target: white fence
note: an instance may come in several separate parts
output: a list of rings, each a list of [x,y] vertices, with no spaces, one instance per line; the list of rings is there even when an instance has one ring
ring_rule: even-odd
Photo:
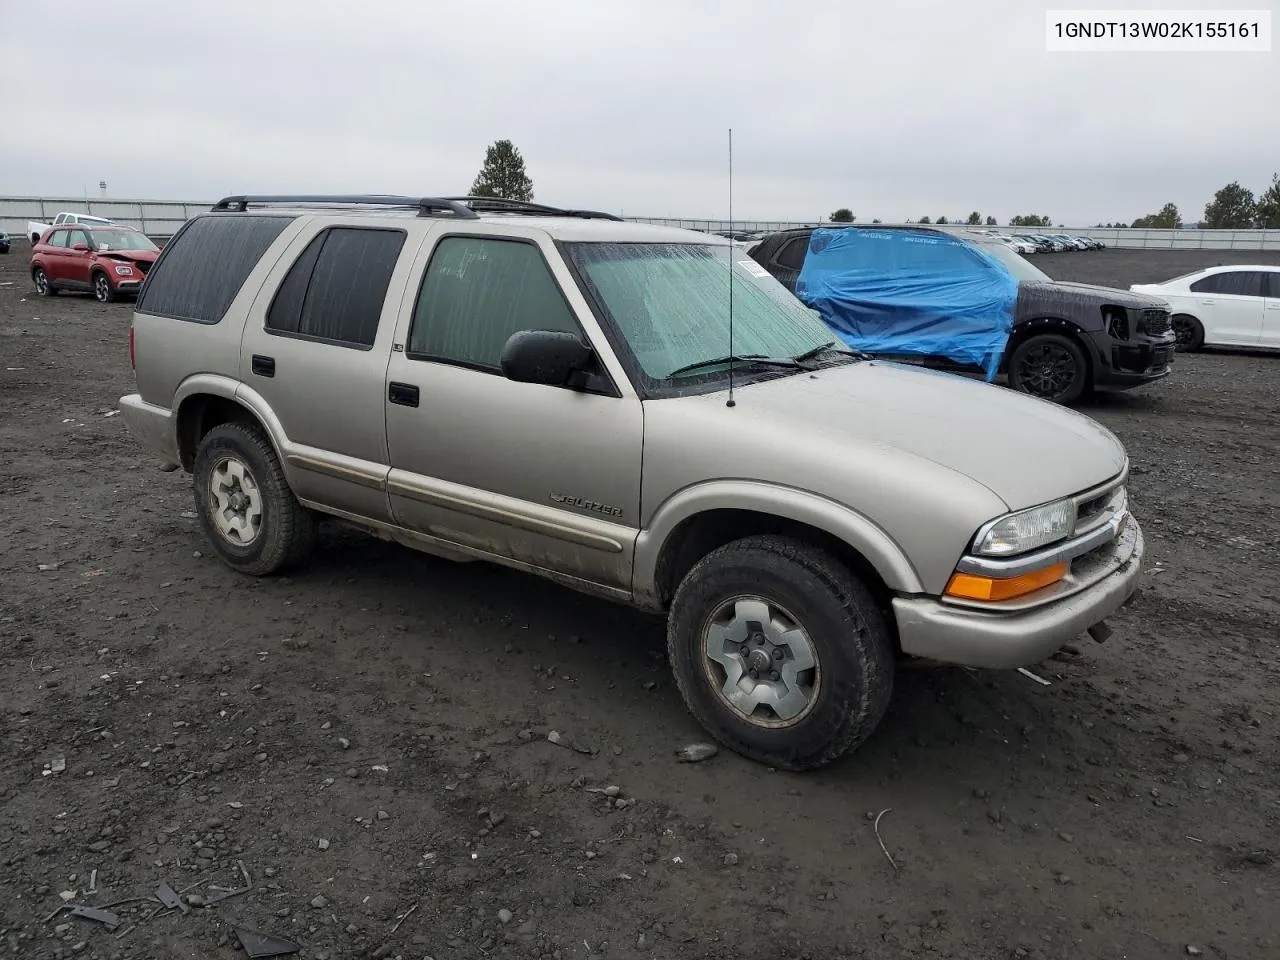
[[[210,208],[214,201],[194,202],[113,199],[0,197],[0,229],[16,237],[26,236],[28,220],[48,224],[60,211],[85,212],[130,225],[157,239],[170,237],[185,220]],[[1280,230],[1162,230],[1079,227],[1063,228],[1012,228],[1002,226],[994,229],[1010,232],[1064,232],[1101,239],[1111,247],[1146,249],[1204,249],[1280,251]],[[731,228],[727,220],[627,217],[633,221],[682,227],[709,232],[724,232]],[[780,230],[798,226],[814,225],[815,221],[761,221],[735,220],[731,227],[736,231],[751,232]],[[949,224],[940,228],[950,232],[974,229],[965,225]]]

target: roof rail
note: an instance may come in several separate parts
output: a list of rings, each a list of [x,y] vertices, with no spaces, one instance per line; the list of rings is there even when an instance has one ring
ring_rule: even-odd
[[[460,203],[474,211],[505,212],[515,214],[574,217],[589,219],[603,219],[617,221],[623,221],[621,217],[605,212],[574,209],[566,209],[525,201],[496,197],[470,196],[445,198],[446,201]]]
[[[239,195],[222,198],[211,208],[213,212],[227,211],[245,212],[250,204],[263,205],[364,205],[417,210],[418,217],[428,217],[447,212],[460,219],[478,219],[476,212],[467,206],[452,199],[382,195]]]

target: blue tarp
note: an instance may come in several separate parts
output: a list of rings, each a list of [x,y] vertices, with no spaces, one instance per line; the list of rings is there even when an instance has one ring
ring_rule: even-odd
[[[1018,283],[1004,265],[975,246],[947,234],[912,230],[878,230],[859,228],[814,229],[796,288],[797,297],[820,314],[826,323],[848,346],[873,354],[943,357],[985,369],[988,380],[994,379],[1013,325]]]

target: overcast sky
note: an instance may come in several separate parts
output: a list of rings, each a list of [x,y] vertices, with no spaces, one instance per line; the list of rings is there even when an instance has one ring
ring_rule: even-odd
[[[105,179],[114,198],[206,200],[237,192],[465,193],[491,141],[509,137],[522,152],[539,201],[640,215],[725,217],[727,129],[734,129],[734,212],[738,219],[811,219],[848,205],[861,220],[992,214],[1044,213],[1070,225],[1136,218],[1172,200],[1194,222],[1215,189],[1236,178],[1258,193],[1280,166],[1280,53],[1118,54],[1046,53],[1044,10],[1061,6],[1037,0],[789,0],[341,0],[116,0],[91,10],[80,3],[0,0],[0,60],[7,127],[0,139],[0,195],[79,196]],[[1197,8],[1275,7],[1278,0],[1192,0]],[[1160,5],[1129,0],[1130,9]]]

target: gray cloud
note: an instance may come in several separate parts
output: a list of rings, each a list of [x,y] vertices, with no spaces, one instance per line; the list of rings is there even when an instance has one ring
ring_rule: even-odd
[[[462,192],[470,185],[488,143],[503,136],[516,141],[541,200],[649,215],[724,216],[726,128],[735,130],[735,213],[743,218],[813,218],[847,204],[863,219],[994,213],[1043,212],[1076,224],[1144,215],[1171,200],[1192,220],[1215,189],[1233,178],[1259,190],[1280,164],[1280,124],[1268,116],[1262,100],[1280,90],[1280,54],[1048,54],[1044,49],[1044,3],[1025,0],[909,0],[873,5],[821,0],[770,5],[718,0],[574,0],[431,2],[281,0],[200,4],[113,0],[108,17],[85,17],[60,4],[8,4],[0,18],[0,62],[5,65],[7,117],[21,117],[0,142],[4,192],[74,195],[106,178],[113,196],[200,200],[235,191],[292,190]],[[1235,8],[1237,3],[1200,0],[1199,7]]]

